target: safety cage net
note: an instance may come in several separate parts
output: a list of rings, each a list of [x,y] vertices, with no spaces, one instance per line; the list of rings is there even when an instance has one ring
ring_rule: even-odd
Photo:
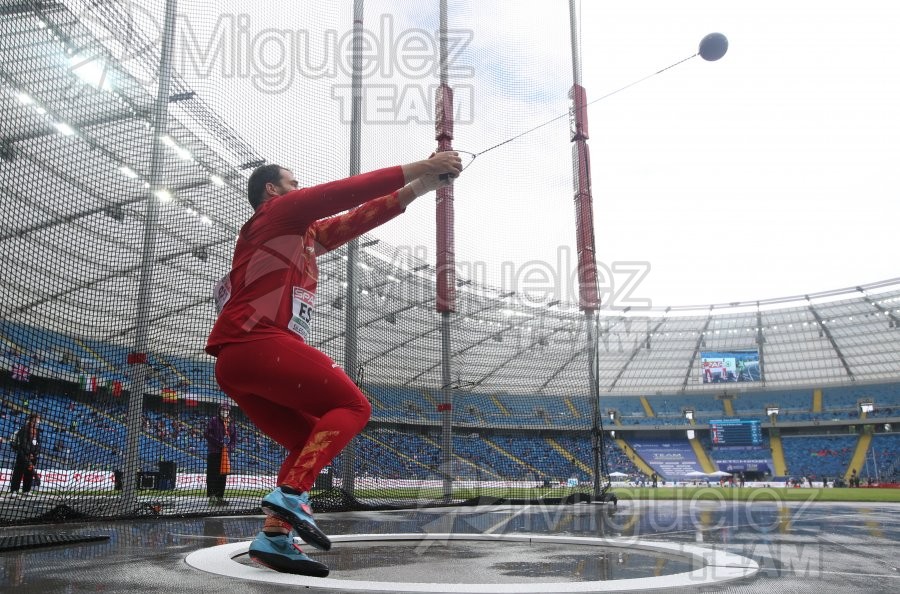
[[[109,0],[9,1],[0,5],[0,122],[0,295],[0,467],[5,495],[0,501],[0,524],[92,517],[220,513],[221,506],[208,498],[205,427],[228,399],[215,382],[215,359],[203,351],[216,316],[212,287],[229,271],[238,230],[252,214],[246,195],[247,177],[258,166],[274,162],[292,171],[302,187],[424,158],[437,149],[458,148],[469,166],[450,191],[421,198],[399,218],[318,258],[319,280],[310,342],[344,368],[372,403],[372,418],[361,434],[320,474],[312,493],[315,507],[330,510],[502,500],[561,499],[604,495],[610,470],[632,470],[616,444],[605,439],[592,384],[596,379],[593,309],[578,300],[577,254],[560,251],[562,263],[536,264],[530,248],[546,240],[542,212],[559,211],[573,243],[576,235],[573,181],[572,35],[569,6],[552,2],[522,14],[511,3],[382,1],[311,3],[182,2]],[[258,513],[260,500],[273,486],[286,450],[258,430],[236,405],[231,408],[238,436],[228,462],[225,498],[232,512]],[[535,150],[513,142],[473,160],[473,156],[528,129]],[[487,201],[501,206],[504,220],[482,215]],[[516,231],[514,241],[495,240],[502,227]]]

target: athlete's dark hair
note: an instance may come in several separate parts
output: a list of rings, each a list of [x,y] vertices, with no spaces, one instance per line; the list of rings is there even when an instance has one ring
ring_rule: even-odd
[[[256,168],[251,174],[248,180],[248,200],[255,211],[263,201],[265,196],[265,186],[269,183],[278,183],[281,177],[281,173],[284,168],[276,164],[268,164]]]

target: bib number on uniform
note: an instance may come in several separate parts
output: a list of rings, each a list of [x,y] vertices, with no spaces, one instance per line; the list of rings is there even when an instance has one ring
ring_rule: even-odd
[[[226,304],[231,296],[232,287],[229,273],[224,276],[214,287],[214,298],[217,315],[220,314]]]
[[[293,287],[292,302],[292,317],[287,328],[301,336],[305,342],[309,342],[311,335],[311,321],[314,311],[314,294],[304,289],[297,287]]]

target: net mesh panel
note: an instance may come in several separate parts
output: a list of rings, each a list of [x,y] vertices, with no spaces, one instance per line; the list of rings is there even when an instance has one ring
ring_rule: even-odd
[[[193,2],[178,8],[164,125],[156,117],[164,2],[73,1],[2,3],[0,26],[0,193],[0,368],[0,478],[29,496],[0,498],[0,524],[96,517],[219,513],[207,500],[205,425],[224,400],[203,347],[215,317],[211,288],[228,270],[238,230],[251,214],[245,195],[246,175],[259,164],[275,162],[292,169],[303,186],[343,178],[352,172],[352,3],[335,1],[326,7]],[[320,509],[414,505],[499,497],[530,500],[589,492],[611,472],[639,473],[613,439],[603,443],[599,477],[594,472],[587,326],[577,303],[575,238],[568,92],[572,82],[566,7],[448,1],[449,82],[454,91],[454,148],[478,156],[455,186],[456,307],[446,318],[436,311],[435,203],[432,196],[418,200],[404,215],[360,239],[351,283],[349,246],[321,256],[313,344],[344,366],[371,399],[374,414],[367,428],[318,480],[313,495]],[[798,306],[781,300],[718,312],[718,306],[674,309],[658,315],[604,315],[597,324],[600,421],[616,415],[615,429],[641,425],[665,439],[683,438],[685,406],[710,419],[721,417],[720,390],[700,382],[699,351],[760,348],[765,387],[800,390],[789,397],[805,403],[803,389],[853,381],[860,390],[829,406],[852,424],[861,397],[891,403],[896,391],[873,384],[894,381],[900,372],[897,291],[886,281]],[[434,150],[438,3],[365,2],[359,170],[365,171],[420,159]],[[272,487],[284,452],[237,411],[239,438],[226,495],[234,512],[258,513],[260,496]],[[9,445],[33,412],[42,416],[33,483],[18,477],[29,464]],[[758,418],[764,405],[789,396],[767,392],[755,408],[738,398],[738,414]],[[655,394],[646,398],[655,418],[632,396]],[[588,100],[612,89],[589,89]],[[527,142],[507,141],[528,130]]]
[[[246,176],[259,163],[278,163],[293,170],[302,186],[340,179],[351,173],[351,3],[284,8],[234,2],[195,2],[179,5],[164,132],[154,127],[165,4],[113,1],[22,2],[4,5],[0,33],[4,58],[0,73],[3,131],[0,158],[2,270],[1,324],[3,395],[0,437],[10,442],[31,413],[40,414],[40,448],[30,498],[0,501],[0,523],[102,516],[208,513],[204,427],[225,397],[214,380],[214,360],[202,351],[215,316],[211,287],[228,271],[238,230],[252,212],[246,200]],[[358,241],[357,294],[347,294],[348,246],[321,256],[313,344],[346,366],[349,310],[356,306],[356,367],[348,370],[373,403],[373,420],[318,480],[313,495],[339,508],[502,497],[532,499],[590,492],[593,476],[586,331],[572,280],[545,280],[546,275],[574,276],[575,254],[563,266],[536,263],[531,246],[543,242],[541,211],[560,208],[574,216],[568,118],[562,117],[531,133],[539,153],[514,142],[478,157],[456,186],[457,311],[449,315],[449,381],[443,370],[442,316],[435,309],[435,212],[433,195],[419,200],[406,214]],[[563,5],[523,14],[504,3],[449,2],[450,82],[455,92],[455,147],[474,154],[566,111],[570,81],[568,14]],[[437,52],[438,3],[369,1],[365,7],[366,50],[360,171],[419,160],[434,150],[434,100],[439,78]],[[256,512],[286,453],[235,410],[240,436],[225,494],[234,511]],[[453,461],[442,465],[442,416],[451,403]],[[493,243],[491,231],[501,224],[521,224],[520,243]],[[16,473],[17,453],[4,442],[0,462],[6,482]],[[525,18],[547,24],[542,45],[522,31]],[[480,203],[502,203],[506,222],[483,216]],[[154,170],[154,139],[162,142]]]

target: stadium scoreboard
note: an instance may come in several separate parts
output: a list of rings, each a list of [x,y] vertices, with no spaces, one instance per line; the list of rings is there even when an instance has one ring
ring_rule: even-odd
[[[713,420],[709,421],[712,443],[715,446],[757,446],[762,445],[762,434],[760,420],[725,419],[723,420]]]

